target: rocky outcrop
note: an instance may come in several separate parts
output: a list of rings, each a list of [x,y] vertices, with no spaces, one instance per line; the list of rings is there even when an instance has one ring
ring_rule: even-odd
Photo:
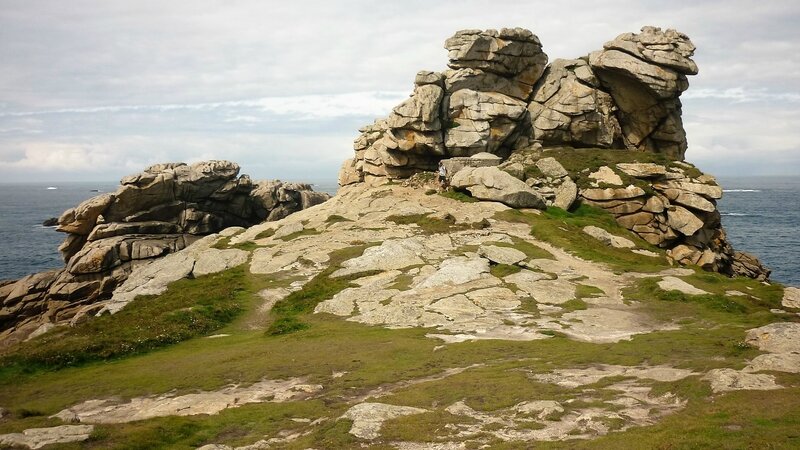
[[[344,162],[339,175],[340,186],[378,178],[408,178],[416,172],[435,169],[439,160],[449,157],[467,157],[480,153],[507,154],[517,127],[527,113],[527,99],[545,68],[547,59],[536,36],[528,30],[516,29],[459,31],[444,44],[448,52],[450,69],[441,73],[425,71],[418,72],[411,97],[394,108],[388,117],[360,129],[361,134],[354,143],[355,157]]]
[[[515,208],[534,208],[545,209],[545,204],[543,199],[525,183],[505,172],[495,167],[467,167],[455,174],[450,182],[452,187],[469,191],[473,197],[483,200],[497,201]]]
[[[621,134],[620,126],[615,115],[617,108],[611,96],[602,90],[599,81],[586,61],[578,59],[574,60],[556,59],[548,68],[538,85],[528,107],[530,124],[530,139],[545,145],[569,145],[577,147],[587,146],[609,148],[616,144]]]
[[[713,178],[682,162],[688,145],[681,117],[680,94],[688,88],[687,76],[699,73],[692,56],[696,48],[686,35],[675,30],[646,26],[638,33],[625,33],[604,44],[603,49],[578,59],[556,59],[549,65],[538,38],[527,29],[461,30],[446,41],[449,71],[418,73],[411,97],[393,110],[389,117],[363,128],[355,144],[356,157],[345,162],[339,176],[340,185],[408,177],[420,171],[433,170],[441,160],[450,169],[460,157],[486,153],[499,156],[505,176],[488,169],[474,169],[478,164],[465,164],[447,171],[453,187],[471,192],[475,198],[498,201],[517,207],[555,206],[569,211],[579,199],[600,207],[614,215],[618,222],[650,243],[666,249],[674,261],[725,273],[767,279],[770,273],[755,257],[734,251],[726,237],[716,205],[723,192]],[[570,176],[557,160],[541,153],[554,148],[577,152],[584,148],[614,149],[664,155],[655,159],[672,163],[627,162],[612,166],[595,166],[580,190],[575,175]]]
[[[678,98],[689,86],[686,76],[698,74],[698,69],[692,58],[695,47],[686,35],[671,29],[664,31],[656,27],[643,27],[640,34],[626,33],[605,44],[603,50],[591,53],[588,60],[603,87],[610,93],[618,109],[617,117],[621,128],[623,140],[626,148],[665,154],[674,159],[683,159],[687,146],[686,138],[681,119],[681,104]]]
[[[114,192],[98,195],[64,212],[58,220],[57,230],[68,234],[59,249],[66,265],[64,269],[34,274],[0,288],[0,341],[11,334],[26,336],[44,324],[68,321],[88,306],[110,297],[115,288],[127,279],[133,269],[185,248],[203,236],[234,226],[249,226],[268,220],[278,220],[294,212],[322,202],[330,198],[327,194],[315,192],[306,184],[269,181],[253,182],[248,175],[239,175],[239,165],[226,161],[209,161],[188,165],[181,163],[160,164],[149,167],[140,173],[122,178],[120,187]]]
[[[604,49],[579,59],[557,59],[550,64],[538,38],[530,31],[518,28],[495,30],[461,30],[445,41],[450,68],[443,72],[418,72],[411,97],[393,109],[389,116],[361,129],[354,146],[355,156],[343,164],[339,177],[340,186],[385,178],[407,178],[420,171],[432,170],[441,159],[487,152],[506,157],[516,149],[528,148],[532,145],[612,148],[668,154],[672,159],[682,159],[686,148],[686,139],[681,120],[680,94],[689,87],[686,76],[696,74],[698,68],[691,59],[695,47],[685,35],[674,30],[644,27],[640,34],[626,33],[605,44]]]

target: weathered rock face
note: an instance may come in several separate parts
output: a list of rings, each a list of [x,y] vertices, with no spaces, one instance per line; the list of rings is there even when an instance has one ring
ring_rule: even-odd
[[[687,36],[674,30],[644,27],[640,34],[626,33],[605,44],[604,49],[581,59],[557,59],[550,64],[536,35],[521,28],[494,30],[461,30],[446,41],[450,68],[443,72],[418,72],[411,98],[396,107],[389,116],[361,129],[361,134],[355,142],[355,158],[344,163],[338,181],[345,185],[382,177],[392,179],[409,177],[419,171],[432,170],[440,159],[487,152],[506,157],[516,149],[528,148],[532,145],[612,148],[668,154],[673,159],[682,159],[687,146],[681,119],[680,94],[689,87],[686,76],[696,74],[697,67],[691,58],[695,48]]]
[[[530,120],[531,134],[530,138],[545,145],[571,145],[577,147],[587,146],[609,148],[619,143],[621,132],[616,116],[617,108],[611,96],[602,90],[599,81],[586,61],[557,59],[549,67],[535,89],[534,95],[528,107]]]
[[[617,117],[621,127],[624,143],[627,148],[650,152],[663,153],[674,159],[682,159],[687,147],[686,138],[681,119],[681,105],[678,96],[689,87],[686,75],[696,75],[699,69],[691,58],[696,48],[686,35],[671,29],[664,31],[655,27],[643,27],[640,34],[626,33],[605,44],[604,49],[590,54],[589,63],[603,86],[611,95],[618,109]]]
[[[473,197],[484,200],[498,201],[515,208],[534,208],[545,209],[544,201],[539,194],[534,191],[525,183],[496,167],[466,167],[455,174],[452,178],[451,185],[456,188],[468,190]]]
[[[420,171],[435,169],[439,160],[452,156],[463,157],[485,152],[497,154],[508,154],[518,126],[527,114],[527,100],[547,63],[547,57],[542,51],[538,38],[528,30],[516,28],[497,30],[469,30],[459,31],[445,43],[449,56],[449,70],[442,73],[424,71],[417,74],[412,96],[396,107],[388,117],[360,129],[361,134],[354,143],[355,157],[344,163],[339,175],[340,186],[383,177],[392,179],[407,178]]]
[[[31,275],[11,284],[0,287],[0,329],[6,334],[25,329],[25,321],[43,315],[50,322],[60,322],[71,319],[77,310],[84,306],[109,297],[116,287],[126,280],[133,267],[181,250],[203,236],[233,226],[250,226],[268,220],[278,220],[294,212],[325,201],[330,196],[312,190],[309,185],[276,181],[253,182],[247,175],[239,176],[239,165],[226,161],[208,161],[190,165],[175,163],[153,165],[138,174],[124,177],[116,192],[96,196],[63,213],[58,222],[58,231],[69,234],[59,248],[65,262],[65,269]]]

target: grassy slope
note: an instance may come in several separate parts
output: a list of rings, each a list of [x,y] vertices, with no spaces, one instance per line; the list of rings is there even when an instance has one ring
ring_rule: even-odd
[[[177,393],[216,389],[231,383],[249,383],[265,378],[305,377],[326,387],[322,398],[303,402],[251,404],[209,416],[159,418],[121,425],[99,425],[91,442],[59,446],[65,448],[191,448],[216,441],[241,446],[282,431],[302,428],[290,418],[338,418],[350,405],[348,398],[376,387],[438,373],[448,368],[484,365],[451,377],[403,388],[379,401],[427,408],[432,412],[389,421],[382,432],[388,438],[434,439],[446,424],[467,420],[444,412],[444,407],[460,399],[477,410],[491,411],[534,398],[564,400],[574,395],[570,390],[532,381],[523,374],[591,364],[664,364],[701,371],[719,367],[741,367],[759,352],[743,344],[746,329],[780,319],[768,311],[779,305],[782,288],[743,279],[731,280],[716,274],[697,273],[688,280],[713,294],[699,299],[661,291],[647,278],[626,291],[627,299],[640,301],[653,315],[682,323],[682,330],[656,332],[613,344],[588,344],[560,337],[534,342],[483,341],[454,344],[435,350],[439,342],[425,337],[426,329],[392,330],[344,321],[330,316],[309,314],[314,304],[348,285],[346,279],[333,286],[327,276],[338,263],[363,251],[363,245],[332,255],[332,267],[278,307],[274,317],[258,318],[258,289],[285,286],[293,279],[289,276],[258,277],[241,270],[175,284],[162,298],[134,302],[123,316],[94,320],[79,330],[65,333],[58,345],[81,342],[90,330],[102,331],[137,341],[148,329],[134,326],[135,318],[165,318],[190,306],[200,312],[213,291],[221,294],[215,305],[235,303],[235,310],[210,326],[192,329],[181,343],[165,342],[97,362],[105,353],[74,361],[76,367],[42,369],[41,363],[18,356],[55,349],[56,341],[46,336],[20,349],[16,359],[4,361],[6,369],[0,373],[0,404],[12,412],[0,422],[0,432],[20,431],[25,428],[60,424],[47,416],[85,399],[118,396],[124,398],[173,391]],[[768,392],[741,392],[712,396],[706,382],[694,377],[673,383],[653,383],[657,389],[674,392],[689,401],[687,408],[653,426],[633,429],[591,441],[536,443],[543,448],[643,448],[722,448],[791,448],[797,445],[800,416],[800,393],[797,388]],[[620,271],[665,269],[664,261],[609,249],[575,231],[590,222],[622,235],[620,229],[594,210],[582,209],[570,214],[552,210],[540,215],[511,212],[498,218],[529,223],[536,237],[571,250],[588,259],[606,262]],[[288,448],[350,448],[359,444],[347,433],[349,422],[330,420],[313,433],[292,443]],[[263,331],[283,318],[302,325],[285,329],[288,334]],[[759,298],[726,297],[723,292],[734,288]],[[779,382],[800,385],[799,376],[780,374]],[[493,448],[528,448],[525,444],[493,442]],[[228,337],[208,340],[201,335],[226,332]],[[160,300],[160,312],[152,312],[153,300]],[[452,224],[424,223],[428,226],[449,228]],[[332,372],[348,372],[341,378],[331,378]]]

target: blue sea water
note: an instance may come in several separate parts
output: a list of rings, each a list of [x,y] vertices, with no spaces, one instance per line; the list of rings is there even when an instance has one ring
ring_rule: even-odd
[[[12,184],[0,183],[0,280],[15,279],[33,273],[62,267],[63,263],[57,249],[66,234],[55,231],[55,227],[43,227],[42,222],[51,217],[59,217],[61,213],[85,200],[104,192],[114,192],[118,186],[118,182],[73,182]],[[314,185],[315,190],[335,194],[338,185],[333,181]]]
[[[773,271],[771,279],[790,285],[800,286],[800,203],[800,177],[742,178],[719,178],[725,192],[718,205],[722,215],[722,222],[735,249],[755,254]],[[114,182],[95,183],[55,183],[0,184],[0,279],[15,279],[27,274],[63,266],[57,248],[65,236],[41,224],[45,219],[58,216],[65,210],[99,193],[113,191],[118,185]],[[334,194],[336,190],[336,182],[320,182],[313,187],[317,190]]]
[[[718,182],[723,188],[723,197],[717,204],[722,216],[722,223],[734,248],[756,255],[768,268],[772,269],[771,279],[789,285],[800,286],[800,177],[719,177]]]

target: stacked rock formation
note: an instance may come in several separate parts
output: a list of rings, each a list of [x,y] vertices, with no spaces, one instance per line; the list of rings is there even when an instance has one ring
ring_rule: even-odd
[[[734,252],[726,238],[715,203],[723,193],[711,176],[699,174],[692,165],[681,165],[688,145],[681,118],[680,94],[688,88],[687,76],[699,73],[692,56],[696,48],[684,33],[647,26],[638,33],[625,33],[606,43],[602,49],[579,59],[557,59],[550,64],[536,35],[525,29],[461,30],[446,41],[449,71],[417,73],[413,96],[394,109],[389,117],[364,128],[355,143],[355,157],[344,162],[339,178],[340,185],[408,177],[420,171],[433,170],[441,160],[447,168],[458,164],[449,160],[487,152],[504,159],[499,168],[466,168],[451,174],[453,186],[468,191],[477,198],[501,201],[516,207],[557,206],[568,210],[578,198],[601,207],[614,214],[618,222],[652,244],[669,249],[668,255],[677,262],[696,264],[710,270],[766,279],[770,272],[753,256]],[[670,165],[620,164],[614,169],[603,166],[595,175],[594,187],[578,190],[577,184],[553,158],[542,158],[541,151],[552,147],[616,149],[657,154]],[[525,161],[532,153],[540,155],[526,165],[536,165],[542,178],[527,178]],[[626,186],[615,170],[638,182]]]
[[[650,163],[617,163],[615,169],[604,165],[597,171],[589,175],[597,180],[595,184],[603,187],[593,187],[581,190],[580,194],[585,202],[601,207],[615,216],[617,222],[652,244],[669,249],[667,253],[674,260],[683,264],[694,264],[713,271],[733,274],[734,251],[727,240],[715,202],[723,195],[714,178],[708,175],[691,176],[691,172],[697,172],[696,168],[687,163],[677,163],[668,168],[662,165]],[[653,188],[649,191],[633,184],[625,186],[617,172],[642,181]]]
[[[379,177],[406,178],[422,170],[433,170],[440,159],[452,156],[469,156],[484,152],[506,156],[510,150],[509,143],[527,111],[527,100],[546,66],[548,57],[542,52],[538,38],[528,30],[515,28],[489,31],[471,30],[459,31],[444,44],[448,51],[450,69],[442,73],[424,71],[417,74],[413,93],[410,98],[396,107],[389,116],[361,129],[361,134],[355,142],[355,157],[344,162],[339,178],[341,186]]]
[[[605,44],[604,49],[579,59],[558,59],[549,64],[538,38],[531,32],[520,28],[495,30],[462,30],[446,41],[450,69],[440,73],[425,71],[417,73],[412,96],[396,107],[389,116],[363,128],[354,145],[355,157],[343,163],[339,181],[343,185],[384,177],[391,179],[407,178],[419,171],[432,170],[441,159],[487,152],[506,157],[511,151],[533,145],[614,148],[667,154],[672,159],[682,160],[687,146],[681,119],[680,94],[689,87],[686,76],[698,73],[692,57],[695,48],[687,36],[674,30],[645,26],[640,34],[626,33]]]
[[[313,191],[309,185],[276,181],[253,182],[248,175],[239,176],[239,165],[226,161],[209,161],[190,165],[180,163],[155,165],[138,174],[123,178],[117,192],[98,195],[63,213],[58,222],[58,231],[69,234],[59,249],[65,262],[65,268],[32,275],[0,287],[0,331],[7,331],[22,325],[26,320],[45,315],[49,322],[62,322],[69,319],[82,307],[110,297],[115,288],[127,278],[133,268],[184,248],[203,236],[233,226],[250,226],[268,220],[278,220],[294,212],[325,201],[329,195]]]

